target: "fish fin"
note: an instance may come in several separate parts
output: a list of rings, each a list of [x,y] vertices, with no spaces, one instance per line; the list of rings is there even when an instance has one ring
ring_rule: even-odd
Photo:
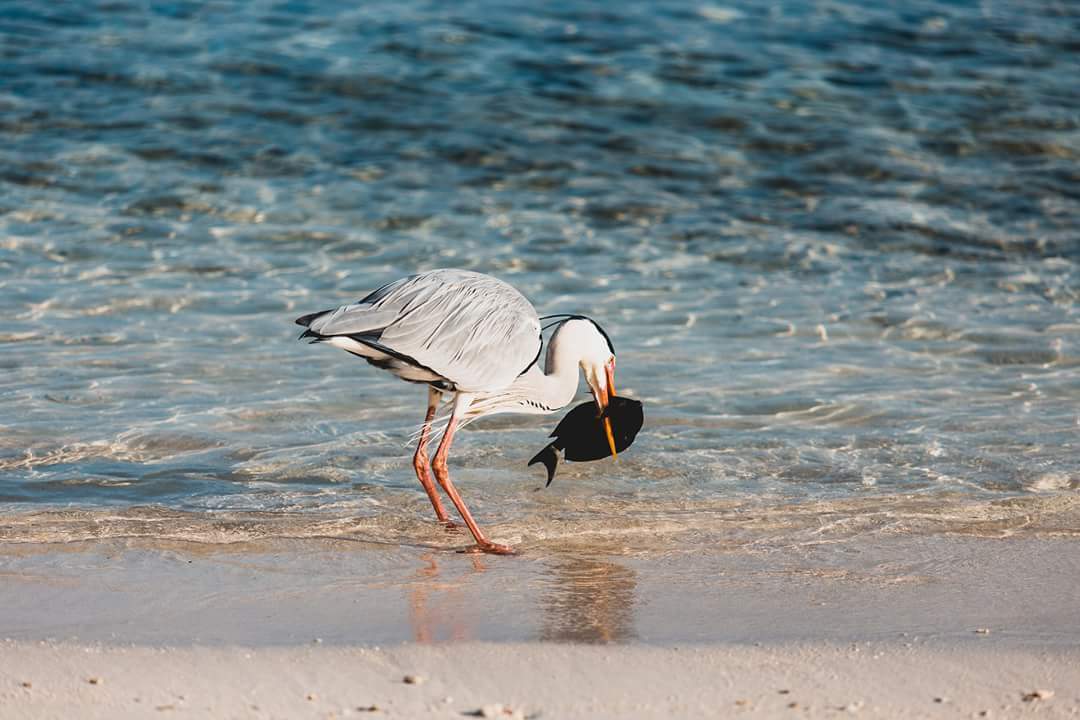
[[[558,462],[558,457],[554,449],[554,442],[545,447],[535,456],[529,461],[528,467],[538,462],[543,463],[547,470],[548,476],[545,487],[549,487],[553,479]]]

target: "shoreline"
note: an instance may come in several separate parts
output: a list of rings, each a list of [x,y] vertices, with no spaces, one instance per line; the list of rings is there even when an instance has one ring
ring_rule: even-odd
[[[539,642],[655,645],[839,642],[925,637],[968,641],[981,629],[1016,646],[1080,647],[1080,616],[1073,611],[1080,565],[1074,537],[975,537],[952,535],[878,535],[838,543],[702,546],[698,553],[603,553],[578,544],[554,545],[512,557],[489,557],[423,547],[373,544],[342,539],[289,539],[220,545],[142,538],[52,544],[0,543],[0,638],[152,645],[267,646],[304,645],[318,638],[329,645],[364,646],[417,642]]]
[[[884,532],[851,536],[812,535],[714,545],[690,533],[696,552],[615,550],[552,539],[516,557],[465,556],[450,549],[374,543],[341,537],[280,538],[213,544],[138,536],[56,543],[0,542],[0,718],[140,718],[177,713],[196,718],[464,717],[500,703],[520,718],[838,717],[1077,717],[1080,713],[1080,619],[1074,607],[1080,558],[1072,535],[1025,533],[995,537]],[[404,684],[404,675],[419,675],[421,684]]]

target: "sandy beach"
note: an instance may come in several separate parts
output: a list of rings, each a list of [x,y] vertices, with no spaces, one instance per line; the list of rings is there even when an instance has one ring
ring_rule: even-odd
[[[10,0],[0,21],[0,720],[394,718],[1072,718],[1080,719],[1080,3],[806,0],[565,2],[115,1]],[[641,402],[642,422],[631,447],[626,425],[613,397]],[[553,442],[567,452],[552,481],[543,462]],[[550,433],[582,405],[581,433]]]
[[[1074,606],[1079,559],[1066,516],[1039,515],[1040,500],[1015,505],[1015,519],[989,518],[991,508],[969,504],[963,532],[847,534],[839,528],[823,529],[808,538],[793,530],[750,533],[722,545],[698,527],[691,546],[688,534],[618,539],[624,551],[591,549],[576,539],[585,529],[569,527],[565,536],[527,542],[518,557],[463,556],[430,535],[431,544],[378,544],[348,529],[336,537],[251,539],[266,528],[243,516],[217,518],[240,542],[212,542],[139,537],[142,527],[159,527],[160,514],[140,509],[89,518],[106,539],[46,543],[17,541],[28,528],[77,536],[87,517],[42,513],[5,521],[0,590],[0,716],[7,718],[136,718],[176,713],[186,717],[460,717],[482,710],[545,718],[814,717],[856,714],[866,717],[1073,717],[1080,712],[1080,618]],[[175,533],[211,537],[207,528],[171,519]],[[822,505],[805,511],[822,518]]]
[[[0,644],[0,699],[5,719],[182,717],[219,718],[464,717],[624,718],[757,717],[1075,717],[1080,708],[1080,664],[1076,650],[1025,650],[985,646],[944,647],[939,643],[871,641],[850,644],[812,643],[761,646],[730,645],[669,648],[526,644],[409,644],[382,649],[342,647],[243,648],[174,647],[162,648],[11,642]]]

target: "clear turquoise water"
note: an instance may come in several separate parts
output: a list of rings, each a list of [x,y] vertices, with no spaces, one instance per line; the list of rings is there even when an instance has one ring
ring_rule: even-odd
[[[1078,264],[1080,260],[1080,11],[1070,3],[812,2],[558,4],[504,3],[175,2],[62,4],[35,0],[9,3],[0,18],[0,500],[7,513],[71,506],[87,511],[149,505],[171,511],[292,511],[322,518],[392,517],[410,534],[430,513],[408,463],[407,440],[423,416],[424,393],[336,350],[295,343],[294,316],[352,300],[389,279],[432,267],[457,266],[493,273],[521,288],[541,312],[584,311],[604,324],[617,348],[620,391],[646,402],[647,425],[632,450],[613,462],[571,465],[542,493],[543,470],[524,466],[558,418],[491,418],[462,436],[452,465],[460,489],[482,519],[546,531],[561,518],[670,524],[718,501],[769,503],[858,500],[859,511],[910,494],[996,499],[1036,493],[1067,497],[1080,487]]]

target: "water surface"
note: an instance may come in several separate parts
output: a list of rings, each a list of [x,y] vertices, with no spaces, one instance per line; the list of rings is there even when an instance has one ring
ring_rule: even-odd
[[[237,537],[351,535],[454,546],[425,525],[430,509],[410,469],[408,439],[422,418],[425,394],[337,350],[295,343],[294,316],[353,300],[389,279],[449,265],[493,273],[519,287],[542,312],[585,312],[603,324],[617,348],[620,392],[644,400],[648,421],[635,446],[617,461],[564,466],[552,487],[542,491],[543,469],[524,467],[558,418],[501,417],[479,422],[459,438],[451,465],[460,489],[497,538],[541,546],[553,537],[594,537],[607,552],[661,551],[640,538],[667,538],[664,551],[743,533],[795,539],[819,526],[915,532],[939,527],[925,513],[963,518],[1034,497],[1050,510],[1010,514],[1004,524],[1062,532],[1080,484],[1077,277],[1080,254],[1079,11],[1068,3],[816,2],[558,4],[504,3],[173,2],[65,4],[28,0],[7,9],[0,23],[0,498],[8,542],[127,536],[116,514],[154,519],[156,535],[227,542],[230,517]]]

